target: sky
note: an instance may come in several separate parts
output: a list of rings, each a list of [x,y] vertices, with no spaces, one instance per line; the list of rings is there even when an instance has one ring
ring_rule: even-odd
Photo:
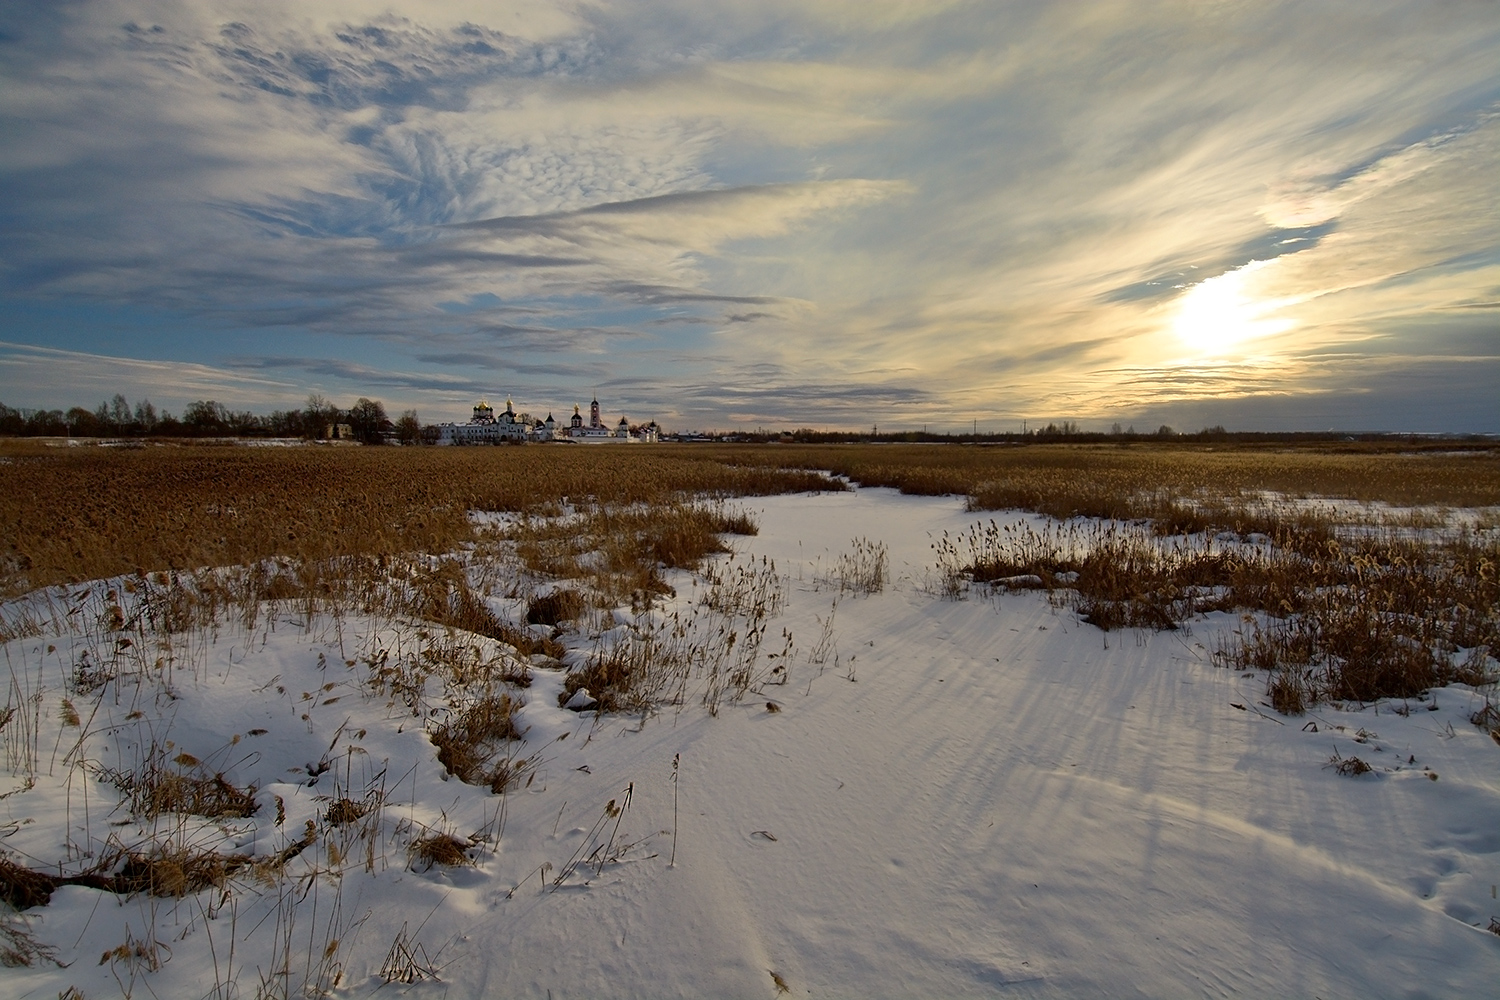
[[[175,411],[200,398],[258,412],[299,407],[314,392],[346,406],[362,395],[431,420],[463,420],[479,397],[562,418],[597,395],[605,414],[679,430],[734,427],[1005,431],[1055,420],[1102,427],[1500,432],[1500,19],[1492,0],[1162,0],[1158,1],[708,0],[410,2],[253,0],[0,1],[0,402],[17,407],[93,406],[117,392]]]

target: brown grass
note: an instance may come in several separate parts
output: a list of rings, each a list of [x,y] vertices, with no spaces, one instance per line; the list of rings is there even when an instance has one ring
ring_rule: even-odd
[[[1451,529],[1421,537],[1390,528],[1343,533],[1327,522],[1318,530],[1285,527],[1255,547],[1202,536],[1162,539],[1144,527],[1107,521],[1003,525],[993,520],[958,536],[944,535],[934,543],[943,592],[957,597],[967,581],[1041,587],[1067,594],[1081,618],[1101,628],[1140,627],[1167,630],[1203,611],[1241,609],[1264,615],[1215,652],[1215,661],[1235,669],[1268,671],[1269,694],[1277,708],[1295,715],[1317,701],[1407,698],[1453,680],[1479,686],[1497,679],[1487,651],[1500,649],[1500,540]]]
[[[555,659],[563,654],[563,646],[550,639],[537,637],[515,624],[501,619],[470,587],[461,564],[456,559],[442,559],[418,573],[413,583],[414,595],[410,609],[414,615],[436,623],[498,640],[512,646],[520,657],[529,657],[539,653]]]
[[[413,865],[421,864],[423,870],[428,870],[435,866],[456,867],[473,864],[468,852],[472,845],[449,833],[430,832],[413,840],[408,849],[409,856]]]
[[[1273,708],[1285,715],[1303,715],[1309,704],[1309,694],[1307,678],[1295,668],[1284,668],[1273,671],[1268,681],[1267,692]]]
[[[170,749],[160,744],[152,743],[140,764],[131,771],[103,770],[99,776],[126,794],[132,815],[150,820],[164,813],[182,813],[214,818],[247,818],[254,815],[258,807],[253,786],[243,789],[235,787],[220,773],[209,774],[198,760],[185,753],[180,753],[169,759]]]
[[[859,595],[881,594],[888,579],[888,551],[884,542],[860,537],[852,540],[850,550],[840,554],[827,574],[819,577],[818,584],[837,587],[840,593],[853,593]]]
[[[1169,630],[1199,611],[1226,606],[1226,597],[1220,590],[1233,582],[1245,559],[1211,541],[1182,540],[1167,544],[1132,526],[1098,522],[1034,527],[1024,522],[1003,525],[993,520],[956,537],[945,534],[934,543],[945,594],[961,593],[963,580],[1065,591],[1072,595],[1073,605],[1083,619],[1106,631],[1127,626]]]
[[[369,812],[372,807],[372,803],[364,801],[358,801],[345,797],[340,797],[329,804],[324,814],[324,819],[330,826],[343,826],[357,821]]]
[[[596,702],[595,709],[600,712],[613,712],[644,709],[650,702],[650,694],[646,680],[655,659],[652,643],[627,639],[602,650],[583,667],[570,671],[565,677],[563,690],[558,697],[558,705],[563,705],[581,688],[586,689]]]
[[[16,916],[0,914],[0,967],[11,968],[31,967],[39,961],[56,962],[56,950],[36,940],[24,919]],[[81,993],[70,987],[68,993],[59,993],[59,1000],[84,1000]]]
[[[1348,545],[1330,544],[1320,552],[1279,549],[1266,559],[1247,563],[1232,577],[1228,601],[1267,614],[1214,653],[1216,662],[1233,668],[1269,671],[1268,688],[1276,708],[1295,713],[1322,700],[1369,701],[1417,696],[1436,686],[1458,681],[1478,687],[1497,680],[1489,652],[1500,648],[1500,543],[1463,536],[1425,543],[1368,537]]]
[[[271,856],[227,855],[188,846],[162,845],[152,852],[111,852],[87,871],[64,876],[26,868],[0,856],[0,898],[18,910],[48,904],[58,887],[76,885],[124,895],[144,892],[156,896],[179,897],[212,887],[223,888],[230,877],[243,869],[277,870],[318,840],[314,824],[308,820],[303,836]]]
[[[1484,707],[1470,715],[1470,720],[1472,724],[1488,732],[1498,745],[1500,742],[1500,707],[1487,701]]]
[[[1357,756],[1342,757],[1336,750],[1325,767],[1331,768],[1338,774],[1344,776],[1359,776],[1373,771],[1372,766]]]
[[[1407,442],[1334,444],[1301,446],[1218,445],[1134,442],[1129,444],[1045,445],[983,447],[915,444],[704,447],[696,452],[722,461],[752,465],[772,462],[789,467],[829,470],[864,485],[893,487],[914,495],[954,494],[971,496],[971,509],[1028,509],[1056,516],[1150,517],[1179,501],[1243,495],[1268,489],[1292,497],[1332,497],[1412,506],[1483,507],[1500,505],[1500,448],[1478,448],[1459,453],[1441,442],[1423,450]]]
[[[535,596],[529,600],[526,618],[528,623],[555,626],[579,619],[587,609],[587,602],[581,593],[575,589],[564,588],[545,595]]]
[[[904,446],[663,447],[632,449],[251,449],[220,447],[150,447],[128,451],[5,444],[9,490],[0,495],[0,522],[8,526],[0,559],[0,585],[13,592],[37,584],[126,572],[132,600],[111,601],[103,627],[122,636],[173,633],[220,620],[231,607],[251,616],[260,601],[303,601],[307,610],[376,606],[409,581],[403,612],[511,644],[523,658],[561,655],[561,646],[495,615],[465,577],[472,567],[448,555],[476,537],[468,510],[522,511],[515,527],[479,539],[482,546],[511,546],[525,571],[545,580],[572,579],[586,603],[647,605],[666,590],[664,569],[695,566],[724,547],[724,533],[754,531],[753,519],[688,498],[819,488],[818,468],[915,493],[966,492],[972,508],[1022,506],[1063,518],[1078,515],[1150,520],[1150,526],[1076,544],[1048,538],[946,539],[938,558],[951,590],[959,580],[1029,580],[1071,601],[1082,616],[1103,628],[1168,628],[1203,610],[1241,608],[1264,615],[1220,661],[1298,675],[1279,682],[1286,699],[1403,697],[1450,680],[1486,683],[1493,659],[1463,650],[1500,649],[1500,549],[1491,535],[1448,536],[1440,545],[1411,535],[1438,516],[1419,511],[1381,531],[1354,534],[1325,511],[1270,503],[1262,492],[1455,506],[1500,504],[1500,452],[1422,453],[1359,445],[1346,449],[1115,445],[1010,447]],[[572,679],[617,702],[649,672],[622,649]],[[1270,538],[1270,552],[1255,557],[1200,541],[1150,543],[1149,534],[1222,530]],[[110,680],[102,662],[79,668],[79,692]],[[179,573],[178,567],[244,564],[233,574]],[[533,616],[563,623],[571,609],[536,604]],[[0,627],[28,635],[35,624],[19,618]]]
[[[230,857],[210,851],[181,849],[150,855],[129,854],[114,876],[115,891],[124,894],[142,892],[161,897],[181,897],[212,887],[222,888],[231,874],[247,862],[244,857]]]
[[[520,740],[523,734],[517,725],[516,714],[523,704],[508,693],[485,695],[464,708],[448,721],[436,727],[429,736],[438,751],[438,758],[448,772],[468,784],[496,787],[502,792],[511,779],[508,762],[495,763],[507,743]]]
[[[366,556],[406,552],[447,553],[475,536],[467,511],[540,511],[561,501],[615,504],[662,503],[698,495],[726,497],[827,489],[828,481],[811,471],[776,469],[777,463],[722,462],[704,451],[668,446],[621,449],[563,448],[261,448],[155,445],[139,449],[53,448],[9,440],[1,442],[8,488],[0,492],[0,593],[15,593],[47,585],[161,570],[252,564],[278,555],[307,563],[336,556]]]
[[[729,551],[721,536],[733,533],[755,533],[756,525],[745,513],[727,510],[724,506],[673,500],[650,505],[599,505],[573,517],[526,518],[509,533],[525,566],[540,576],[583,580],[605,605],[626,601],[640,606],[670,591],[662,576],[662,569],[697,568],[706,556]]]

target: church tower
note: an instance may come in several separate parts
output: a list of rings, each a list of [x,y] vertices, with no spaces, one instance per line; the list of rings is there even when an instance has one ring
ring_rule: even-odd
[[[589,426],[592,428],[601,428],[602,426],[599,401],[595,397],[591,403],[590,414],[590,421]]]

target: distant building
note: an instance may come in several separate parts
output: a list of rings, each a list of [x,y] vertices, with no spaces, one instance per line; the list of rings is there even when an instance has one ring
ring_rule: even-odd
[[[526,413],[517,414],[511,400],[507,399],[505,409],[498,414],[484,399],[474,406],[471,419],[466,423],[444,423],[437,426],[437,443],[446,445],[491,444],[531,441],[544,442],[562,440],[594,443],[615,442],[657,442],[661,439],[660,429],[654,420],[644,426],[632,427],[623,415],[613,429],[603,421],[599,401],[595,397],[590,404],[589,418],[586,422],[577,403],[567,426],[560,425],[549,412],[545,420],[534,420]]]
[[[600,404],[595,397],[591,402],[588,422],[585,426],[576,404],[569,436],[575,441],[594,442],[614,439],[615,436],[602,420]]]
[[[511,400],[507,399],[505,410],[497,416],[487,401],[482,400],[473,407],[471,420],[464,424],[445,423],[440,425],[438,443],[448,445],[493,444],[524,441],[530,436],[529,422],[518,417],[514,410]]]

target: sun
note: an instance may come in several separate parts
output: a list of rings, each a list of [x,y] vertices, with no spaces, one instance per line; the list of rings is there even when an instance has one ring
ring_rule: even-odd
[[[1274,262],[1254,260],[1240,267],[1206,280],[1190,288],[1180,300],[1172,328],[1182,342],[1202,355],[1219,355],[1246,343],[1282,333],[1294,326],[1292,319],[1269,316],[1286,303],[1282,300],[1264,300],[1252,295],[1247,286],[1251,275]]]

